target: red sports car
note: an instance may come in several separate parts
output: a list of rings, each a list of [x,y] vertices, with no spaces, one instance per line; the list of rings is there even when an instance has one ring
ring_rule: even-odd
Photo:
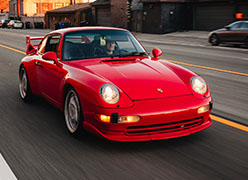
[[[145,49],[129,31],[117,28],[101,27],[84,27],[56,30],[43,37],[27,37],[27,56],[22,59],[19,71],[20,83],[19,81],[20,96],[26,102],[31,101],[34,95],[41,95],[64,112],[65,121],[69,132],[73,135],[77,135],[84,130],[114,141],[141,141],[165,139],[188,135],[205,129],[211,125],[210,112],[212,108],[212,98],[206,82],[198,75],[180,66],[158,59],[162,53],[158,48],[152,51],[153,57],[150,57]],[[41,40],[38,46],[31,44],[32,40]]]

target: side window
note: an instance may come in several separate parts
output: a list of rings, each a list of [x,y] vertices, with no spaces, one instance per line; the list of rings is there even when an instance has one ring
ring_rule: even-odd
[[[48,38],[45,49],[45,53],[48,52],[52,51],[57,53],[58,46],[60,41],[60,36],[58,35],[54,35],[49,37]]]
[[[239,22],[237,23],[233,23],[235,24],[231,25],[231,29],[235,29],[240,28],[241,23]]]
[[[243,24],[242,22],[241,28],[248,29],[248,22],[244,22]]]

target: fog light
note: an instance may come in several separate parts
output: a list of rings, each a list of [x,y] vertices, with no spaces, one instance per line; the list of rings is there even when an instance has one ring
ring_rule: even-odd
[[[140,118],[139,116],[119,116],[118,119],[118,123],[124,123],[137,122],[141,119]]]
[[[110,123],[111,119],[111,117],[106,115],[98,115],[99,119],[103,122]]]
[[[101,114],[97,114],[97,118],[98,117],[100,121],[107,123],[128,123],[137,122],[141,119],[140,118],[139,116],[118,116],[118,113],[115,121],[113,118],[115,116],[109,116]]]
[[[200,107],[198,110],[198,114],[206,112],[210,110],[210,105],[208,105],[206,106]]]

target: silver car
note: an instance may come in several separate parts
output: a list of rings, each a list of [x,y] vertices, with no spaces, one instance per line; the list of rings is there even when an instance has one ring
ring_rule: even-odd
[[[224,27],[224,28],[213,31],[209,33],[209,43],[210,43],[215,46],[220,44],[222,43],[241,44],[248,44],[248,21],[238,21],[231,24]]]

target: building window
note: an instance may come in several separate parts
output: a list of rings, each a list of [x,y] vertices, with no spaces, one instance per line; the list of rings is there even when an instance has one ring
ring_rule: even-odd
[[[36,3],[36,14],[41,14],[40,9],[40,3]]]
[[[53,4],[51,3],[36,3],[36,13],[34,13],[40,15],[41,14],[45,14],[47,10],[48,11],[53,9]]]
[[[42,3],[42,14],[43,14],[47,13],[45,12],[49,10],[49,3]]]
[[[59,8],[64,7],[64,3],[55,3],[55,9]]]

